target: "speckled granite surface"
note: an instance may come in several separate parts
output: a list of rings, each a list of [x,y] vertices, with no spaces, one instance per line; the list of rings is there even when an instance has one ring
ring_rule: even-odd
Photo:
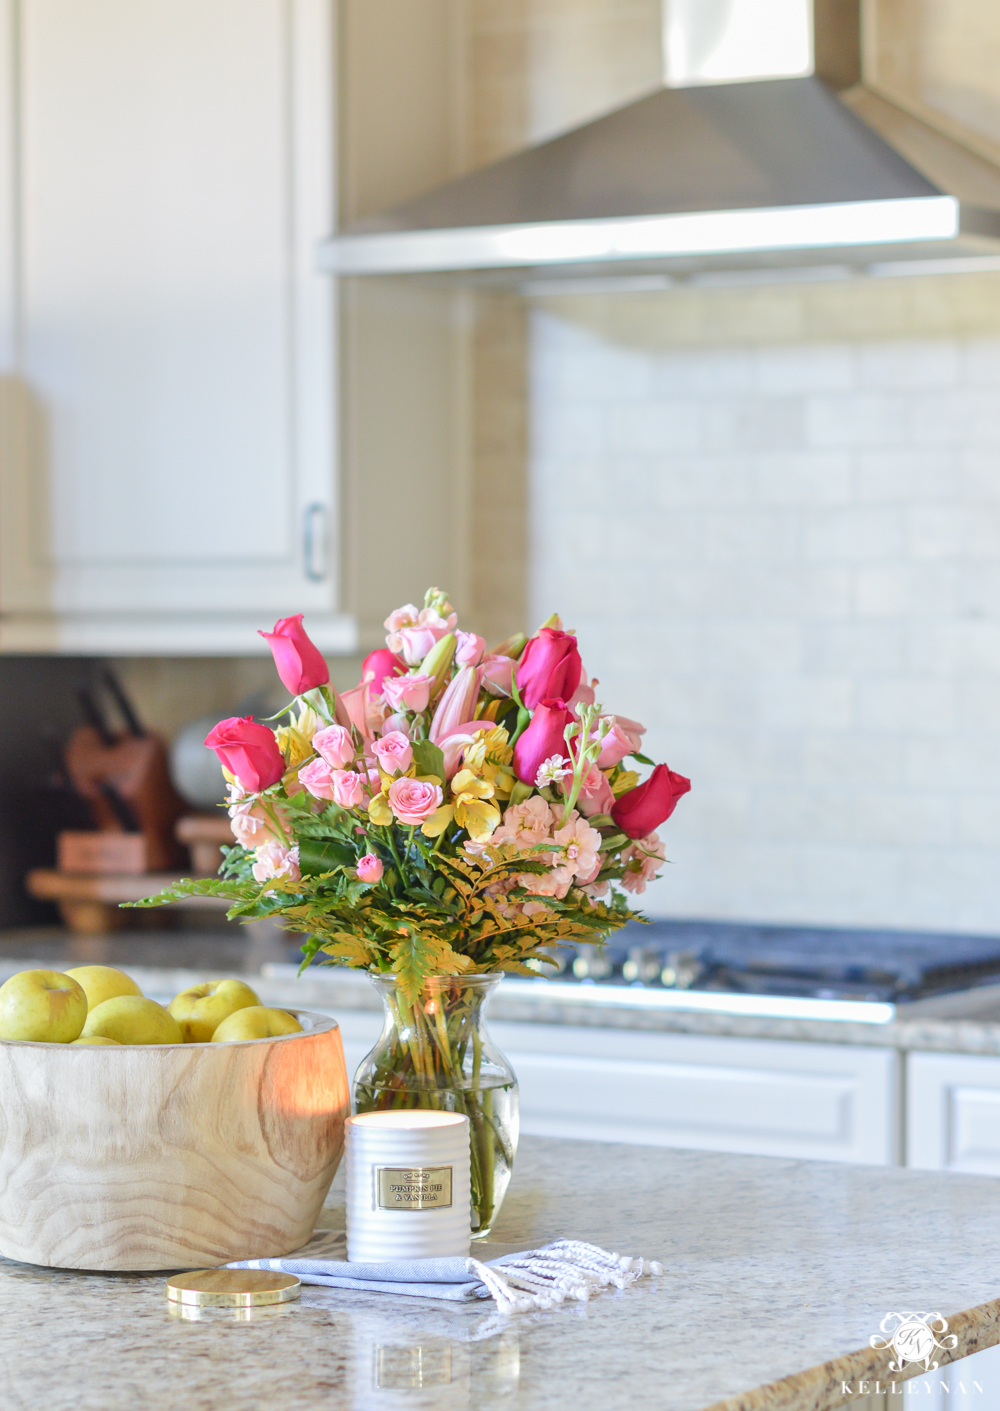
[[[870,1351],[869,1340],[890,1308],[940,1309],[965,1354],[1000,1340],[1000,1183],[984,1178],[526,1138],[496,1234],[497,1243],[529,1245],[563,1232],[664,1261],[663,1277],[552,1311],[503,1319],[487,1306],[430,1307],[421,1301],[311,1288],[298,1303],[242,1318],[213,1309],[190,1321],[170,1314],[162,1275],[92,1275],[44,1270],[0,1260],[2,1405],[14,1411],[104,1411],[138,1407],[167,1411],[344,1408],[379,1411],[516,1407],[521,1411],[619,1411],[641,1405],[680,1411],[821,1411],[844,1404],[841,1382],[885,1376],[889,1354]],[[336,1186],[326,1222],[339,1225],[343,1217]]]
[[[170,932],[77,936],[55,930],[0,932],[0,983],[19,969],[48,964],[58,969],[92,962],[119,965],[133,974],[147,995],[168,997],[200,981],[232,974],[251,980],[264,1002],[333,1012],[382,1009],[378,998],[363,972],[314,967],[297,979],[287,935],[262,923],[215,933]],[[490,1020],[638,1030],[653,1032],[845,1044],[950,1053],[1000,1055],[1000,983],[903,1005],[894,1022],[876,1023],[751,1017],[720,1013],[630,1007],[628,989],[623,986],[621,1006],[587,1005],[582,987],[580,1002],[554,1000],[542,980],[529,985],[501,986],[490,1002]]]

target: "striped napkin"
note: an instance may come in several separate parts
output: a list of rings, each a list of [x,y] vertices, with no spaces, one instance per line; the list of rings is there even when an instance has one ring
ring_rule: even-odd
[[[318,1231],[305,1246],[286,1257],[236,1261],[225,1267],[277,1270],[297,1275],[305,1284],[468,1302],[492,1298],[501,1312],[514,1313],[550,1308],[569,1300],[586,1301],[594,1291],[611,1285],[622,1290],[643,1276],[662,1274],[660,1263],[615,1254],[588,1243],[559,1239],[537,1249],[505,1255],[485,1264],[474,1258],[452,1257],[350,1264],[346,1259],[345,1232]]]

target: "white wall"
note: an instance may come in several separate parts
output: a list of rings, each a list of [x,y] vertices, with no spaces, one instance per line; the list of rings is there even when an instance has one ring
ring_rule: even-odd
[[[646,896],[651,914],[996,932],[1000,921],[1000,277],[965,276],[761,290],[706,290],[549,301],[535,309],[531,327],[532,620],[558,609],[579,633],[587,669],[602,679],[599,700],[649,725],[649,752],[693,778],[693,789],[665,829],[670,875]]]

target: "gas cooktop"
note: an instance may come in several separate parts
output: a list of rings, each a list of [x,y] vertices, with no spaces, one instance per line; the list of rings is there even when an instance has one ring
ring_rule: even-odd
[[[760,995],[900,1004],[1000,979],[1000,937],[914,932],[792,927],[688,921],[658,921],[645,925],[631,923],[613,936],[602,950],[590,945],[555,956],[561,981],[652,990],[725,995]]]

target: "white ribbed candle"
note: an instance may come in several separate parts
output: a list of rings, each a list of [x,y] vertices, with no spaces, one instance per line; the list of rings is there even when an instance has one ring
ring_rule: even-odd
[[[471,1226],[469,1120],[463,1115],[418,1109],[368,1113],[348,1118],[345,1124],[346,1156],[348,1261],[358,1262],[469,1255]]]

